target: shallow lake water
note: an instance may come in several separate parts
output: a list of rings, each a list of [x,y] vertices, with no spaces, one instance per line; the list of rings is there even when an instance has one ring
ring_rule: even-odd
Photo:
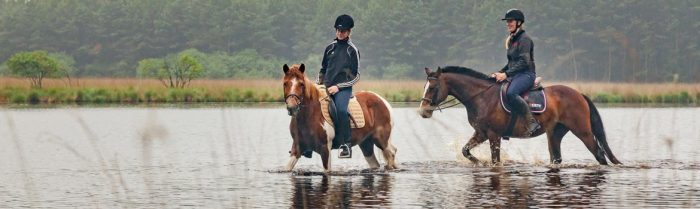
[[[357,146],[353,159],[337,159],[337,150],[333,151],[333,172],[324,174],[319,155],[300,159],[293,172],[283,171],[292,142],[289,132],[290,117],[282,106],[266,107],[182,107],[0,108],[0,190],[0,208],[36,207],[41,208],[199,208],[362,207],[385,207],[400,208],[423,207],[597,207],[609,208],[632,207],[699,207],[700,196],[700,108],[600,108],[610,147],[624,166],[599,166],[580,140],[568,133],[562,143],[563,164],[557,169],[549,165],[549,154],[545,135],[529,139],[513,139],[502,142],[502,166],[473,165],[462,156],[460,150],[474,131],[467,123],[466,110],[454,108],[435,113],[431,119],[419,118],[415,107],[393,108],[394,126],[392,140],[397,148],[398,171],[367,170],[368,166]],[[483,161],[490,159],[488,144],[484,143],[472,152]]]

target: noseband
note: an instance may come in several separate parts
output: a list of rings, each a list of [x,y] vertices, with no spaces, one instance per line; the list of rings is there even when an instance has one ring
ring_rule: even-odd
[[[288,98],[293,97],[297,99],[298,101],[296,108],[294,108],[294,111],[298,111],[301,107],[303,102],[303,98],[296,94],[289,94],[284,98],[285,100],[285,105],[287,102]],[[292,110],[289,110],[288,108],[288,115],[291,116],[292,116]],[[302,90],[303,92],[303,89]]]

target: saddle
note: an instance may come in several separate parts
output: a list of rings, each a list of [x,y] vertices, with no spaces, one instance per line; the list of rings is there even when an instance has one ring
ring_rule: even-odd
[[[534,82],[533,87],[528,91],[522,93],[521,96],[527,102],[531,112],[536,114],[540,114],[546,111],[546,97],[544,89],[541,85],[542,77],[537,77]],[[505,96],[508,88],[511,82],[504,82],[500,87],[500,102],[502,106],[506,112],[511,113],[511,109],[510,111],[505,104],[507,103],[507,97]]]
[[[335,110],[335,104],[331,101],[331,97],[327,94],[326,87],[322,85],[315,85],[319,90],[320,94],[319,101],[321,105],[321,109],[323,117],[326,123],[334,127],[333,118],[331,112],[336,112],[330,109]],[[363,128],[365,125],[365,120],[363,111],[361,106],[354,95],[349,101],[348,110],[350,114],[351,128]]]

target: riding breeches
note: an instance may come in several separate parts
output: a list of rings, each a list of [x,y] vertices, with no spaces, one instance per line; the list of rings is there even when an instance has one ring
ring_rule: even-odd
[[[510,85],[507,90],[506,95],[508,99],[508,106],[510,110],[516,111],[519,113],[524,113],[530,110],[526,103],[524,108],[521,101],[520,94],[527,91],[532,88],[535,79],[535,75],[533,73],[526,72],[522,73],[519,73],[513,76],[510,82]]]
[[[352,87],[348,88],[344,88],[332,96],[336,107],[336,111],[337,118],[334,122],[335,126],[335,138],[340,139],[341,142],[346,143],[350,143],[351,131],[349,115],[348,109],[349,101],[352,96]]]

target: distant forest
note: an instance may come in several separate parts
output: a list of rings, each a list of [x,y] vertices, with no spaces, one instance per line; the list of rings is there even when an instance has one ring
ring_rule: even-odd
[[[351,14],[357,23],[351,37],[360,50],[362,79],[423,79],[423,67],[461,65],[485,72],[497,71],[506,63],[504,42],[506,35],[505,23],[500,20],[509,8],[520,8],[526,15],[525,29],[535,42],[535,57],[538,74],[552,80],[606,81],[617,82],[700,82],[700,1],[696,0],[564,0],[560,1],[534,0],[519,1],[461,0],[400,1],[392,0],[364,1],[308,0],[33,0],[0,0],[0,62],[4,62],[13,54],[24,51],[41,50],[59,54],[74,64],[74,77],[135,77],[138,62],[148,58],[161,58],[184,51],[197,54],[205,63],[205,78],[279,78],[283,63],[305,63],[313,77],[317,73],[323,49],[334,37],[333,21],[339,14]],[[7,67],[0,67],[0,73],[7,74]]]

